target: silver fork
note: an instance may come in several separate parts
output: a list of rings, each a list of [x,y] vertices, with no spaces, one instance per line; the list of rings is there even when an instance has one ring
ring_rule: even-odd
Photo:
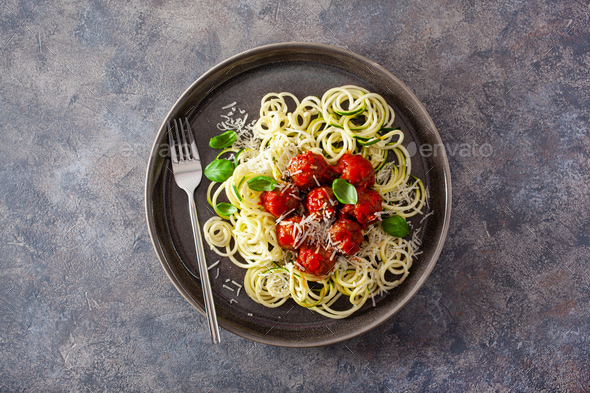
[[[220,343],[220,336],[211,286],[208,274],[208,269],[205,257],[201,232],[195,204],[194,195],[195,190],[201,182],[203,172],[199,154],[197,148],[192,131],[189,124],[188,119],[185,118],[186,124],[186,132],[181,120],[174,119],[174,132],[171,130],[170,123],[168,123],[168,132],[174,177],[176,182],[179,187],[186,191],[189,200],[190,214],[197,254],[197,259],[204,299],[206,313],[208,318],[210,331],[213,343]]]

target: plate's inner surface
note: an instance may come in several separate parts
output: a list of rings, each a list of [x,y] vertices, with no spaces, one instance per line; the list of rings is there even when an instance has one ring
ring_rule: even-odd
[[[221,108],[234,102],[245,114],[236,111],[234,118],[248,114],[247,124],[258,118],[261,98],[269,92],[291,92],[301,99],[309,95],[321,96],[327,90],[333,87],[350,84],[358,85],[382,94],[383,87],[377,88],[352,74],[338,68],[312,62],[297,61],[269,64],[242,73],[210,91],[205,100],[188,112],[189,120],[196,139],[204,166],[214,160],[219,151],[209,148],[208,143],[210,138],[220,133],[216,123],[223,121],[221,115],[227,115],[230,110]],[[267,308],[252,301],[242,287],[239,293],[234,281],[242,286],[246,270],[236,266],[227,258],[220,257],[205,245],[208,266],[221,261],[209,271],[217,309],[220,316],[232,315],[232,323],[249,325],[259,331],[267,330],[271,327],[289,330],[310,329],[342,323],[322,316],[299,306],[292,300],[277,308]],[[199,276],[196,258],[193,237],[185,192],[176,186],[171,171],[164,169],[162,178],[156,187],[162,187],[162,206],[153,206],[164,210],[166,232],[178,255],[185,265],[195,276]],[[209,180],[204,178],[196,192],[197,210],[202,225],[214,214],[205,197]],[[389,100],[395,111],[396,117],[394,125],[401,127],[405,135],[404,145],[414,142],[420,143],[417,132],[412,128],[403,111]],[[391,303],[412,280],[413,272],[420,270],[421,258],[417,257],[411,269],[411,274],[403,284],[381,299],[376,299],[377,309],[384,303]],[[421,178],[428,188],[429,184],[422,158],[417,153],[412,160],[412,174]],[[439,220],[430,217],[419,225],[420,216],[412,221],[415,227],[423,225],[421,237],[428,233],[428,226]],[[362,309],[347,319],[354,319],[359,317],[374,307],[370,299]],[[196,284],[200,289],[199,279],[192,278]],[[163,163],[171,169],[170,164],[167,160]]]

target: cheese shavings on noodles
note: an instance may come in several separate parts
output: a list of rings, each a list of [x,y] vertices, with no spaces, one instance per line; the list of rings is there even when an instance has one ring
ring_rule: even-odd
[[[291,212],[277,218],[265,210],[260,201],[261,192],[252,190],[247,186],[248,180],[260,175],[272,177],[282,187],[286,186],[287,168],[293,156],[309,151],[323,155],[328,163],[334,165],[346,153],[359,154],[371,162],[376,172],[375,190],[383,196],[383,210],[377,213],[380,220],[395,214],[406,218],[422,213],[428,194],[421,180],[411,174],[410,154],[402,145],[404,134],[399,128],[393,128],[394,111],[381,96],[356,86],[343,86],[328,90],[321,98],[310,96],[300,100],[291,93],[270,93],[263,97],[258,120],[247,123],[249,115],[237,107],[235,102],[222,108],[229,111],[218,125],[220,131],[235,130],[238,136],[236,142],[221,153],[234,157],[236,166],[232,176],[223,183],[211,182],[207,192],[207,200],[213,207],[221,200],[231,203],[238,211],[228,216],[220,215],[209,219],[204,226],[204,237],[209,245],[218,255],[229,258],[236,266],[246,269],[243,288],[251,299],[270,308],[279,307],[291,298],[299,305],[330,318],[345,318],[361,308],[370,299],[375,305],[375,297],[385,294],[401,284],[407,277],[420,244],[419,229],[412,231],[411,239],[398,238],[385,233],[379,220],[364,231],[364,240],[355,256],[340,255],[333,270],[327,277],[321,278],[302,272],[294,263],[297,253],[281,248],[278,243],[276,228]],[[320,244],[329,238],[328,231],[335,218],[309,216],[298,223],[285,223],[295,226],[296,243]],[[296,107],[289,112],[288,101]]]

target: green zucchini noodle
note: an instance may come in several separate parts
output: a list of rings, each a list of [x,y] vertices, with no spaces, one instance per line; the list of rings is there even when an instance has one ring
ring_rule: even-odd
[[[221,214],[208,220],[204,226],[204,236],[211,249],[221,256],[229,258],[234,264],[247,270],[244,280],[244,288],[251,299],[267,307],[278,307],[291,298],[298,304],[330,318],[345,318],[361,308],[369,300],[386,293],[401,284],[409,274],[420,243],[418,236],[420,229],[414,230],[410,240],[395,237],[386,233],[379,222],[369,226],[364,232],[365,240],[355,256],[340,255],[332,272],[327,277],[321,278],[301,272],[294,263],[296,254],[279,246],[276,231],[277,219],[260,204],[260,192],[251,190],[247,183],[249,179],[262,175],[274,178],[281,187],[286,184],[284,176],[291,159],[297,155],[309,151],[323,155],[329,164],[336,164],[344,153],[360,154],[371,162],[376,171],[376,183],[374,189],[383,196],[383,211],[376,213],[383,218],[395,214],[407,218],[421,213],[427,198],[427,192],[421,180],[411,175],[411,162],[409,153],[402,145],[404,134],[400,129],[392,127],[395,117],[394,111],[381,96],[356,86],[343,86],[328,90],[321,98],[310,96],[300,100],[291,93],[270,93],[262,98],[259,117],[251,131],[238,134],[238,140],[218,156],[233,155],[236,165],[233,175],[222,183],[211,182],[207,192],[207,200],[214,209],[220,201],[227,201],[238,209],[228,217]],[[335,304],[340,297],[346,297],[351,305],[342,311],[342,303]],[[296,109],[289,113],[287,101],[294,101]]]

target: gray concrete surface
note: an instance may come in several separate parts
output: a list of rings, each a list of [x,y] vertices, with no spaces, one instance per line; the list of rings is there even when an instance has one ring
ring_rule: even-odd
[[[572,1],[341,1],[143,1],[89,1],[5,0],[0,6],[0,333],[0,391],[71,391],[75,392],[156,391],[240,392],[245,391],[360,391],[364,392],[479,391],[590,391],[590,256],[589,215],[590,17],[588,0]],[[373,332],[337,345],[312,349],[285,349],[255,344],[223,330],[221,346],[210,346],[205,321],[175,290],[157,261],[148,236],[143,209],[143,183],[148,154],[159,123],[179,95],[204,71],[230,56],[259,45],[286,41],[311,41],[346,47],[383,65],[408,85],[425,104],[449,149],[454,188],[453,217],[445,250],[427,283],[401,312]],[[468,154],[476,144],[491,144],[492,156]]]

